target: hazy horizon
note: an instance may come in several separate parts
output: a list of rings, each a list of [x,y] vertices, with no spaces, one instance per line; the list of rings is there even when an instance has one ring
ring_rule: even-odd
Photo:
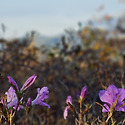
[[[68,0],[70,1],[62,0],[55,0],[51,1],[47,0],[46,1],[40,0],[32,1],[34,0],[21,1],[11,0],[11,3],[6,0],[3,1],[1,1],[0,8],[0,24],[2,24],[3,23],[6,27],[6,32],[4,36],[5,37],[9,38],[18,37],[24,36],[26,32],[33,30],[34,30],[44,35],[52,36],[60,34],[64,32],[64,29],[71,27],[75,29],[77,29],[77,24],[79,21],[84,22],[95,17],[100,17],[106,14],[117,16],[125,12],[125,4],[122,3],[118,0],[112,0],[108,1],[104,0],[96,0],[92,1],[88,0],[89,1],[81,0],[77,0],[79,1],[73,0]],[[97,10],[103,5],[104,9],[100,10],[101,11]],[[0,31],[0,35],[2,36],[3,35]]]

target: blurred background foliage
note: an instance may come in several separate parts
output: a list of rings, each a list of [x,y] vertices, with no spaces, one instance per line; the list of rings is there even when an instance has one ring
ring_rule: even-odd
[[[110,84],[114,84],[118,87],[124,87],[125,79],[124,73],[125,69],[125,35],[124,37],[125,30],[125,26],[124,28],[125,21],[124,17],[120,17],[117,21],[116,25],[112,28],[110,24],[113,19],[114,18],[107,15],[103,17],[102,22],[105,21],[108,28],[100,28],[95,26],[95,22],[91,20],[83,27],[81,22],[78,22],[79,30],[74,32],[74,30],[70,28],[65,30],[66,35],[62,35],[60,42],[56,44],[50,48],[45,45],[37,46],[33,38],[34,38],[35,31],[32,31],[23,38],[19,39],[8,40],[1,37],[0,42],[0,74],[1,72],[0,81],[0,90],[1,96],[6,92],[10,85],[8,82],[7,77],[8,75],[15,79],[19,85],[21,87],[27,78],[33,74],[35,74],[38,76],[35,82],[28,90],[25,96],[25,100],[30,95],[33,99],[36,94],[36,88],[38,87],[49,86],[50,95],[48,100],[47,98],[47,103],[50,104],[51,108],[50,110],[45,107],[39,106],[32,109],[28,117],[21,109],[16,117],[15,121],[16,125],[71,125],[74,123],[70,112],[67,120],[63,120],[63,112],[65,105],[66,96],[71,95],[75,101],[73,102],[78,108],[77,96],[83,86],[87,85],[88,91],[88,95],[85,101],[93,105],[91,109],[85,113],[84,118],[89,124],[93,122],[95,124],[99,124],[99,120],[101,120],[102,115],[101,111],[101,107],[95,104],[96,101],[100,102],[98,96],[98,92],[106,86]],[[118,113],[116,117],[119,124],[120,124],[121,119],[124,119],[124,115],[122,113]],[[1,27],[3,33],[6,32],[4,24],[2,24]],[[101,23],[97,21],[96,23]],[[120,117],[117,116],[120,114]]]

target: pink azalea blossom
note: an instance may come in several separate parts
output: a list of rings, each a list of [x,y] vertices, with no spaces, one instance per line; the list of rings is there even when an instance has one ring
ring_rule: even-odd
[[[64,110],[64,114],[62,115],[64,115],[64,119],[67,119],[68,113],[69,108],[70,110],[70,106],[66,106]],[[72,105],[72,97],[70,96],[68,96],[66,100],[67,105],[70,105],[68,104]]]
[[[21,90],[25,90],[34,83],[35,80],[37,76],[35,74],[31,76],[24,84],[21,89]],[[8,79],[10,83],[11,84],[15,87],[17,91],[20,91],[19,87],[15,81],[14,80],[14,79],[9,76],[8,75]]]
[[[117,88],[116,86],[112,84],[113,85],[111,85],[106,89],[108,90],[103,90],[99,91],[99,97],[102,102],[105,102],[104,107],[106,107],[102,109],[102,112],[110,112],[110,109],[113,104],[116,100],[118,98],[117,105],[116,103],[115,110],[117,111],[121,111],[125,112],[125,106],[120,107],[124,102],[123,101],[125,98],[125,89],[121,88]],[[117,97],[119,96],[119,98]]]
[[[28,97],[27,106],[34,105],[40,105],[47,106],[49,108],[51,107],[46,103],[43,101],[49,97],[48,92],[49,94],[48,87],[42,87],[44,88],[39,89],[41,88],[37,88],[37,92],[38,92],[36,97],[32,102],[30,97],[29,99]]]

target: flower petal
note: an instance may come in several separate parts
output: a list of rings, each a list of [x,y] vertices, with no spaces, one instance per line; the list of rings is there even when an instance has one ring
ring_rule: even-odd
[[[110,109],[108,105],[106,104],[102,105],[104,106],[102,110],[103,114],[105,112],[110,112]],[[104,107],[105,107],[105,108],[104,109]]]
[[[29,97],[27,101],[26,106],[31,106],[32,105],[32,101],[30,97]]]
[[[1,97],[1,99],[0,104],[1,102],[4,106],[5,105],[5,101],[3,97]]]
[[[111,84],[107,89],[108,94],[111,95],[113,100],[112,99],[113,103],[114,103],[117,98],[118,90],[118,89],[115,85]]]
[[[37,76],[35,74],[33,75],[26,81],[21,89],[21,90],[25,90],[34,83],[35,80]]]
[[[99,93],[100,100],[103,102],[105,102],[111,105],[112,105],[113,101],[112,102],[112,97],[109,95],[107,91],[103,90],[102,89]],[[105,91],[105,92],[104,93],[104,91]],[[102,93],[103,93],[103,94],[102,95]]]
[[[49,108],[51,107],[46,103],[41,101],[41,102],[38,103],[37,101],[35,104],[46,106]]]
[[[9,83],[13,85],[13,87],[14,85],[18,92],[19,90],[19,88],[17,84],[12,77],[8,76]]]
[[[67,96],[66,103],[68,104],[69,102],[72,106],[72,97],[71,96]]]
[[[125,96],[125,89],[121,88],[118,89],[119,98],[118,102],[120,102],[124,100]]]
[[[105,102],[111,105],[113,104],[117,97],[118,91],[118,90],[114,85],[110,85],[107,89],[107,91],[105,90],[101,90],[99,93],[100,100],[103,102]]]
[[[125,112],[125,105],[121,107],[120,106],[125,103],[123,102],[121,102],[117,104],[115,108],[116,111],[121,111]],[[119,107],[120,107],[120,108],[119,109]]]
[[[37,92],[40,94],[42,94],[44,92],[49,93],[48,88],[49,87],[42,87],[44,88],[39,89],[41,88],[37,88]]]
[[[7,90],[9,91],[5,93],[7,96],[7,102],[9,103],[16,99],[17,99],[17,97],[14,89],[12,88],[14,87],[11,87]]]
[[[64,115],[64,119],[67,119],[68,113],[68,109],[71,107],[67,106],[66,106],[64,110],[64,114],[62,115]]]
[[[87,92],[87,88],[88,87],[84,86],[81,91],[81,95],[80,96],[82,99],[86,96]]]

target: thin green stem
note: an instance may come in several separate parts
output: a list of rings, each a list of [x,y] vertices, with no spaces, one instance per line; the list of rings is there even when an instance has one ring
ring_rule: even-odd
[[[12,116],[10,114],[10,125],[12,125]]]
[[[83,121],[82,123],[82,101],[80,101],[80,107],[79,120],[79,125],[82,125]]]

